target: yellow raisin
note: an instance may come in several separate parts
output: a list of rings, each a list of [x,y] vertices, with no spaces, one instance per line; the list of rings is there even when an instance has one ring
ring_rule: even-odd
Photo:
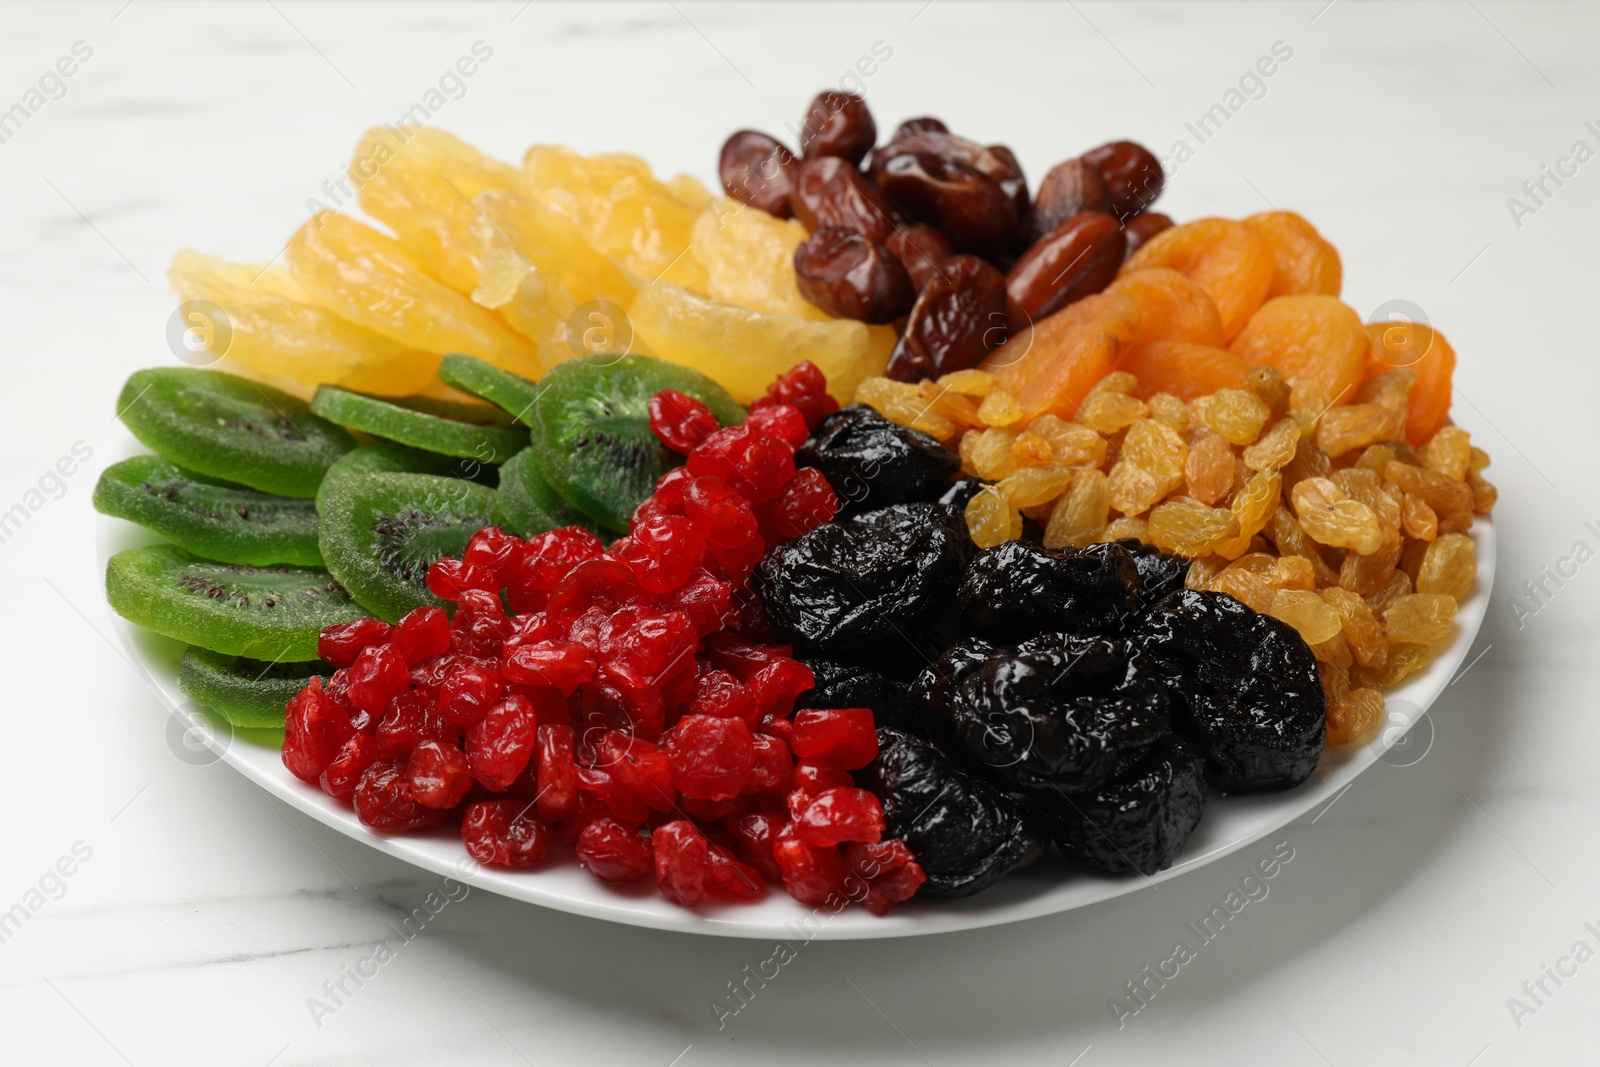
[[[967,369],[943,375],[936,380],[937,385],[943,390],[959,395],[981,398],[988,395],[996,386],[996,379],[986,372],[976,369]]]
[[[1291,387],[1280,371],[1269,365],[1264,364],[1253,369],[1245,375],[1243,382],[1245,388],[1252,393],[1266,405],[1272,417],[1284,416],[1290,411],[1291,401]]]
[[[1193,557],[1209,554],[1218,544],[1238,538],[1239,521],[1229,510],[1210,507],[1186,497],[1177,497],[1160,504],[1153,509],[1148,520],[1150,543],[1163,550]]]
[[[975,434],[968,434],[962,441],[972,440],[970,459],[974,472],[984,479],[990,481],[999,481],[1016,470],[1012,457],[1012,449],[1019,435],[1013,431],[997,428],[992,428]]]
[[[1348,669],[1326,661],[1322,661],[1317,664],[1326,703],[1329,709],[1343,699],[1349,691]]]
[[[1297,484],[1292,491],[1291,500],[1295,513],[1305,534],[1313,540],[1328,546],[1350,549],[1362,555],[1375,552],[1383,542],[1384,533],[1377,517],[1367,505],[1352,499],[1328,478],[1310,478]]]
[[[1220,557],[1208,556],[1191,560],[1185,575],[1185,588],[1197,591],[1209,589],[1212,580],[1231,565]]]
[[[1315,572],[1317,584],[1321,586],[1335,584],[1338,579],[1337,575],[1330,567],[1315,544],[1309,540],[1290,510],[1280,504],[1275,511],[1267,529],[1280,555],[1304,558],[1310,562]]]
[[[1235,558],[1248,551],[1252,538],[1263,530],[1278,508],[1281,495],[1281,476],[1272,471],[1256,472],[1234,496],[1229,509],[1238,523],[1239,533],[1233,538],[1214,546],[1213,551],[1227,558]]]
[[[1122,455],[1110,473],[1111,505],[1128,517],[1145,512],[1182,484],[1188,449],[1181,437],[1157,420],[1144,418],[1135,422],[1124,437]]]
[[[1382,690],[1391,688],[1427,664],[1430,650],[1425,646],[1412,644],[1392,644],[1383,667],[1368,667],[1356,666],[1351,672],[1351,681],[1356,687]]]
[[[1372,470],[1381,477],[1389,462],[1395,461],[1398,457],[1395,447],[1390,443],[1378,443],[1370,446],[1363,450],[1355,465],[1361,467]]]
[[[1316,432],[1317,443],[1330,457],[1337,457],[1358,448],[1363,448],[1395,436],[1395,419],[1392,412],[1378,404],[1366,403],[1332,408],[1322,416]]]
[[[1419,451],[1419,457],[1425,467],[1458,481],[1465,481],[1471,458],[1470,434],[1466,431],[1456,426],[1444,426]]]
[[[1244,603],[1259,613],[1268,613],[1274,601],[1274,591],[1268,583],[1258,576],[1247,572],[1228,568],[1213,578],[1208,587],[1213,591],[1227,594]]]
[[[1188,406],[1179,398],[1169,393],[1161,392],[1152,396],[1146,401],[1151,417],[1160,421],[1179,434],[1185,433],[1189,428]]]
[[[1473,491],[1467,485],[1424,467],[1397,461],[1389,464],[1384,471],[1384,478],[1405,492],[1419,496],[1431,506],[1442,522],[1450,516],[1472,515],[1474,507]]]
[[[1274,589],[1291,589],[1316,590],[1316,577],[1314,568],[1309,560],[1299,556],[1269,557],[1272,567],[1268,580]]]
[[[1107,476],[1099,469],[1078,471],[1068,490],[1056,503],[1045,528],[1044,543],[1047,548],[1082,548],[1094,542],[1107,523],[1109,511],[1109,491]]]
[[[1446,639],[1452,631],[1458,604],[1453,596],[1435,593],[1416,593],[1398,597],[1382,615],[1386,637],[1393,643],[1435,645]]]
[[[1256,443],[1245,448],[1242,454],[1245,464],[1253,470],[1280,470],[1288,465],[1295,457],[1302,439],[1299,424],[1291,417],[1284,417],[1275,422]]]
[[[1282,589],[1275,592],[1269,614],[1295,628],[1307,643],[1314,646],[1330,640],[1340,634],[1342,628],[1341,617],[1314,592],[1299,590]]]
[[[1110,391],[1091,393],[1077,411],[1077,420],[1104,435],[1111,435],[1122,431],[1147,414],[1146,403],[1128,395]]]
[[[1432,541],[1438,536],[1438,518],[1432,508],[1421,498],[1408,493],[1404,495],[1401,507],[1401,516],[1402,528],[1406,536],[1419,540]]]
[[[1195,401],[1201,421],[1235,445],[1244,446],[1256,441],[1271,414],[1270,408],[1254,394],[1241,389],[1223,389]]]
[[[1324,641],[1309,646],[1318,661],[1335,665],[1347,669],[1355,665],[1354,659],[1342,632],[1338,632]]]
[[[1214,505],[1228,494],[1234,482],[1234,454],[1232,446],[1221,435],[1202,425],[1190,432],[1188,439],[1188,453],[1185,463],[1185,492],[1191,497],[1207,505]]]
[[[1111,521],[1094,540],[1099,541],[1112,541],[1130,538],[1148,542],[1148,524],[1144,519],[1133,516],[1126,516]]]
[[[1498,493],[1497,488],[1485,479],[1475,470],[1469,470],[1467,476],[1467,483],[1472,490],[1474,502],[1474,512],[1479,515],[1487,515],[1491,513],[1497,501]]]
[[[1429,545],[1422,561],[1415,584],[1417,592],[1444,594],[1460,600],[1468,594],[1476,580],[1477,568],[1474,543],[1466,534],[1454,533],[1439,537]]]
[[[904,383],[881,377],[870,377],[863,380],[857,387],[855,394],[855,401],[869,406],[889,418],[886,408],[892,399],[901,398],[915,398],[921,395],[918,387],[914,384]]]
[[[1290,409],[1305,426],[1313,426],[1320,417],[1328,408],[1332,402],[1321,382],[1311,378],[1291,377],[1288,381],[1290,388]]]
[[[1084,425],[1067,421],[1052,413],[1035,417],[1027,426],[1027,432],[1040,436],[1048,442],[1052,451],[1052,461],[1058,465],[1077,467],[1098,467],[1104,463],[1108,452],[1108,443],[1098,432]]]
[[[978,409],[978,417],[986,425],[993,427],[1008,427],[1020,421],[1025,413],[1015,398],[1003,390],[996,388],[985,395]]]
[[[1325,603],[1339,615],[1344,636],[1357,662],[1364,666],[1381,666],[1386,658],[1388,646],[1380,623],[1365,600],[1357,594],[1339,586],[1323,590],[1321,596]]]
[[[1394,601],[1401,597],[1412,593],[1413,585],[1409,575],[1404,571],[1396,569],[1392,571],[1379,589],[1365,598],[1374,614],[1381,616]]]
[[[1338,702],[1329,706],[1326,718],[1326,744],[1343,745],[1359,742],[1375,732],[1384,718],[1384,698],[1378,690],[1366,687],[1353,688]]]
[[[1100,393],[1131,394],[1138,388],[1138,380],[1132,373],[1125,371],[1115,371],[1104,376],[1090,389],[1089,397]]]
[[[971,397],[951,392],[942,388],[932,381],[925,380],[920,383],[919,390],[930,409],[939,415],[965,428],[981,428],[983,424],[978,415],[978,408]]]
[[[1008,496],[1013,506],[1019,509],[1031,508],[1050,502],[1062,494],[1074,481],[1074,472],[1064,468],[1049,466],[1031,466],[1019,470],[998,483],[999,488]]]
[[[965,520],[974,543],[980,548],[989,548],[1020,537],[1022,529],[1022,516],[1004,492],[993,485],[982,487],[965,508]]]
[[[1416,381],[1416,373],[1408,368],[1399,368],[1378,375],[1366,382],[1361,388],[1358,398],[1359,402],[1376,404],[1390,412],[1396,419],[1394,430],[1389,436],[1397,438],[1402,436],[1409,408],[1409,394]]]
[[[897,423],[929,434],[943,441],[952,440],[960,431],[960,427],[934,410],[927,399],[918,391],[909,396],[898,396],[888,399],[882,412],[886,418]]]
[[[1349,553],[1341,563],[1338,580],[1340,586],[1362,596],[1370,596],[1382,588],[1398,565],[1403,547],[1403,538],[1398,531],[1391,531],[1385,538],[1377,551],[1364,555]]]
[[[1011,463],[1018,468],[1036,467],[1051,463],[1054,457],[1053,450],[1048,440],[1041,435],[1025,430],[1014,441],[1011,448]]]
[[[1346,496],[1367,506],[1377,518],[1381,529],[1386,534],[1401,527],[1401,503],[1386,489],[1386,485],[1376,473],[1366,468],[1352,467],[1335,471],[1328,477]]]

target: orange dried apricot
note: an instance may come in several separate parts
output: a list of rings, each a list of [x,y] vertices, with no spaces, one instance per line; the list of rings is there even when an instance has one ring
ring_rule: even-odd
[[[1353,390],[1363,380],[1371,343],[1357,313],[1335,297],[1320,294],[1276,297],[1262,305],[1230,345],[1230,350],[1251,366],[1267,364],[1279,369],[1286,377],[1312,379],[1322,386],[1333,404],[1353,398]]]
[[[1141,314],[1138,303],[1120,294],[1101,293],[1092,295],[1032,324],[992,352],[982,365],[1019,404],[1026,420],[1049,411],[1071,419],[1088,392],[1112,370],[1120,353],[1135,333]]]
[[[1369,350],[1363,378],[1370,379],[1399,367],[1407,367],[1415,373],[1416,380],[1409,394],[1410,410],[1406,425],[1406,440],[1414,446],[1420,446],[1431,438],[1445,425],[1451,406],[1453,372],[1456,364],[1456,354],[1442,334],[1426,325],[1398,322],[1368,324]]]
[[[1205,289],[1186,275],[1168,268],[1154,268],[1125,274],[1115,280],[1105,291],[1127,296],[1136,301],[1143,314],[1133,341],[1137,344],[1158,341],[1178,341],[1220,347],[1224,344],[1221,318],[1215,303]]]
[[[1252,228],[1238,221],[1212,217],[1200,219],[1162,231],[1141,246],[1121,268],[1121,276],[1152,268],[1170,268],[1191,278],[1210,295],[1220,315],[1224,343],[1235,337],[1266,298],[1273,281],[1275,266],[1272,250]]]
[[[1339,253],[1302,215],[1287,211],[1269,211],[1245,218],[1243,222],[1257,233],[1270,249],[1275,264],[1274,275],[1268,298],[1284,295],[1315,294],[1339,296],[1342,280],[1342,266]]]
[[[1132,374],[1140,381],[1134,395],[1147,400],[1157,393],[1166,392],[1188,402],[1223,388],[1237,388],[1250,367],[1226,349],[1207,345],[1180,341],[1156,341],[1130,346],[1124,353],[1117,368]]]

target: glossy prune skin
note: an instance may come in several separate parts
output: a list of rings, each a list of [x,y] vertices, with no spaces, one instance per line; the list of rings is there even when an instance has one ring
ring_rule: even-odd
[[[790,202],[794,217],[812,233],[827,227],[839,227],[859,233],[872,241],[883,243],[895,229],[892,209],[877,187],[848,161],[837,157],[825,156],[802,162],[796,170]]]
[[[909,684],[887,678],[865,666],[811,655],[803,661],[813,672],[815,683],[813,688],[801,694],[794,704],[798,708],[842,709],[847,708],[869,708],[874,712],[876,724],[914,732],[916,714],[912,709]]]
[[[754,572],[754,583],[773,626],[786,641],[808,651],[831,656],[897,639],[901,633],[916,633],[946,611],[972,547],[961,511],[937,503],[898,504],[825,525],[771,550]]]
[[[793,188],[797,162],[788,148],[767,134],[752,130],[740,130],[729,136],[719,154],[719,177],[727,195],[779,218],[788,218],[793,215],[789,199]]]
[[[842,517],[894,504],[937,500],[948,486],[950,478],[960,469],[960,458],[930,435],[892,422],[866,405],[850,405],[824,418],[794,457],[798,466],[818,468],[836,492]]]
[[[882,172],[895,157],[907,154],[930,154],[972,169],[996,182],[1013,204],[1018,221],[1026,219],[1029,211],[1029,196],[1025,177],[1015,156],[1010,149],[1002,145],[985,146],[942,130],[927,128],[907,130],[904,123],[892,140],[875,151],[867,172],[875,179],[881,179]]]
[[[1112,213],[1122,220],[1127,220],[1150,206],[1160,195],[1164,187],[1165,175],[1159,159],[1144,146],[1132,141],[1118,141],[1106,144],[1085,153],[1082,158],[1099,172],[1110,196]]]
[[[1100,788],[1056,799],[1048,819],[1056,844],[1067,855],[1106,873],[1151,875],[1172,865],[1201,819],[1207,792],[1203,760],[1183,740],[1169,736],[1137,766]]]
[[[921,222],[901,227],[884,244],[906,269],[914,290],[919,294],[930,277],[939,272],[943,264],[952,254],[953,250],[948,238],[935,228]]]
[[[915,297],[910,278],[902,263],[886,247],[852,231],[832,226],[816,231],[796,248],[793,258],[797,288],[807,301],[835,316],[875,324],[888,323],[908,312]]]
[[[895,381],[914,382],[973,367],[1006,339],[1008,319],[1005,279],[995,267],[974,255],[951,255],[924,284],[889,361],[886,375]]]
[[[1126,239],[1116,219],[1100,211],[1086,211],[1074,216],[1034,242],[1012,266],[1006,274],[1008,301],[1014,317],[1013,328],[1018,330],[1076,301],[1105,289],[1115,278],[1123,262]]]
[[[975,475],[971,475],[959,479],[950,485],[938,498],[937,502],[954,506],[963,509],[981,490],[985,484],[981,478]]]
[[[936,226],[949,237],[956,250],[990,256],[1010,250],[1021,242],[1021,221],[1014,202],[997,181],[973,168],[931,153],[907,153],[894,156],[874,176],[885,197],[904,217]]]
[[[1072,217],[1084,211],[1110,212],[1110,195],[1097,169],[1080,158],[1065,160],[1050,170],[1040,184],[1035,196],[1028,228],[1028,241],[1036,241]]]
[[[813,98],[805,113],[800,139],[803,158],[838,157],[858,166],[876,144],[877,126],[865,101],[860,95],[834,90],[825,90]]]
[[[1015,540],[981,551],[971,560],[958,593],[958,610],[972,632],[998,641],[1017,640],[1042,632],[1064,632],[1088,635],[1120,633],[1138,610],[1139,574],[1134,557],[1119,544],[1101,543],[1082,549],[1049,549],[1025,540]]]
[[[1144,615],[1138,639],[1166,680],[1172,698],[1174,727],[1205,757],[1209,781],[1230,794],[1283,789],[1298,785],[1312,773],[1321,755],[1325,733],[1325,699],[1314,654],[1293,628],[1220,592],[1180,590],[1163,599]]]
[[[1124,538],[1113,542],[1126,549],[1133,557],[1139,574],[1139,603],[1141,610],[1152,606],[1173,592],[1183,589],[1191,561],[1188,557],[1165,552],[1136,538]]]
[[[1151,672],[1139,647],[1124,639],[1046,633],[1016,646],[997,649],[974,670],[967,659],[955,661],[955,682],[918,690],[947,719],[955,734],[992,777],[1026,794],[1072,793],[1098,788],[1129,770],[1171,734],[1167,693],[1162,679]]]
[[[882,804],[887,836],[901,838],[912,851],[928,877],[921,890],[937,897],[971,896],[1038,858],[1044,842],[1027,827],[1022,809],[1015,800],[981,780],[956,768],[931,744],[895,730],[879,728],[879,754],[872,764],[856,775],[858,784],[872,791]]]

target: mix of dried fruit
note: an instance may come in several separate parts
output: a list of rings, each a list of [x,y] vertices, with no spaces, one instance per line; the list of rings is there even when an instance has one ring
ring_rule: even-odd
[[[1031,862],[1051,843],[1076,862],[1111,873],[1152,873],[1173,863],[1201,817],[1208,793],[1290,789],[1312,773],[1325,746],[1363,740],[1383,718],[1383,692],[1426,664],[1477,579],[1471,522],[1494,507],[1486,454],[1448,420],[1455,355],[1440,333],[1408,322],[1367,325],[1341,300],[1338,251],[1294,212],[1181,223],[1151,211],[1165,176],[1146,148],[1118,140],[1055,166],[1032,193],[1012,151],[954,135],[936,118],[909,119],[883,145],[860,97],[825,91],[808,108],[797,153],[759,131],[737,131],[721,148],[722,198],[688,176],[661,182],[639,158],[536,146],[513,168],[437,130],[370,130],[350,164],[362,209],[393,235],[336,213],[316,216],[291,237],[282,266],[262,269],[180,252],[169,276],[182,297],[213,302],[227,315],[220,368],[137,371],[118,400],[121,418],[155,454],[114,464],[96,486],[95,505],[171,542],[116,554],[107,566],[107,598],[129,620],[187,643],[179,686],[238,727],[284,727],[284,765],[385,833],[456,823],[471,856],[504,867],[533,867],[565,851],[605,883],[653,882],[674,903],[756,899],[771,882],[811,907],[860,902],[878,915],[917,893],[964,897]]]

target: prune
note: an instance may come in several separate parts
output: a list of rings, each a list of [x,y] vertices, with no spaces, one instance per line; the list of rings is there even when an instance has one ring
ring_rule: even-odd
[[[836,493],[842,515],[847,516],[893,504],[932,501],[939,497],[960,467],[960,458],[929,435],[892,422],[865,405],[850,405],[826,417],[795,455],[797,465],[819,469]]]
[[[886,374],[892,379],[910,382],[971,368],[1007,338],[1007,301],[1004,278],[994,266],[973,255],[957,255],[949,257],[926,282],[912,309],[903,332],[891,356]]]
[[[1010,149],[1002,145],[985,146],[942,130],[927,128],[908,130],[903,125],[891,141],[874,152],[868,171],[875,180],[880,179],[885,168],[897,156],[909,154],[930,154],[972,169],[995,181],[1012,201],[1019,221],[1027,217],[1029,202],[1026,180],[1015,156]]]
[[[894,155],[874,177],[887,200],[907,218],[938,226],[959,251],[988,255],[1001,253],[1019,244],[1022,226],[1014,201],[996,181],[971,167],[928,152]]]
[[[870,708],[875,714],[877,723],[912,732],[919,732],[914,728],[915,716],[912,710],[909,684],[889,679],[865,666],[809,655],[804,661],[816,680],[813,688],[799,695],[795,702],[795,707],[828,709],[851,708]]]
[[[759,131],[741,130],[731,135],[723,145],[719,158],[719,177],[728,195],[778,218],[791,218],[792,210],[789,200],[793,187],[797,162],[788,148],[773,138]]]
[[[971,896],[1039,857],[1044,843],[1026,827],[1022,810],[1015,800],[953,766],[933,745],[891,729],[880,729],[878,758],[856,776],[858,783],[876,794],[882,804],[887,837],[900,838],[910,848],[928,877],[922,888],[931,895],[951,897]]]
[[[835,316],[876,324],[890,322],[908,311],[915,296],[908,273],[900,261],[887,248],[855,232],[841,228],[824,227],[797,246],[793,257],[796,285],[806,300]]]
[[[1289,788],[1305,780],[1316,766],[1324,744],[1326,704],[1317,664],[1309,647],[1291,627],[1222,593],[1180,590],[1160,601],[1145,615],[1139,639],[1166,680],[1172,696],[1174,727],[1192,741],[1206,761],[1208,776],[1217,787],[1237,793]]]
[[[1183,589],[1190,564],[1190,558],[1164,552],[1136,538],[1122,538],[1113,543],[1124,547],[1132,555],[1139,573],[1139,602],[1141,609],[1151,607],[1171,593]]]
[[[1140,578],[1135,558],[1122,546],[1105,542],[1080,549],[1049,549],[1017,539],[977,553],[967,568],[957,598],[957,610],[973,632],[999,641],[1049,631],[1089,634],[1117,634],[1138,609]]]
[[[1143,146],[1131,141],[1116,141],[1084,153],[1083,160],[1097,169],[1110,195],[1112,213],[1124,220],[1136,215],[1155,201],[1163,190],[1165,176],[1160,162],[1155,155]]]
[[[1203,760],[1179,738],[1169,737],[1140,765],[1104,787],[1058,799],[1060,803],[1052,819],[1057,844],[1065,854],[1110,874],[1152,874],[1171,866],[1200,820],[1206,797]]]
[[[788,641],[816,652],[835,653],[895,638],[902,631],[914,631],[945,609],[972,547],[960,511],[934,503],[898,504],[817,528],[799,538],[774,548],[755,570],[755,584],[773,626]]]
[[[920,293],[929,278],[940,270],[953,251],[949,239],[933,227],[921,222],[897,229],[887,240],[885,245],[899,260],[906,269],[914,290]]]
[[[892,210],[877,187],[849,162],[837,157],[821,157],[802,162],[796,171],[790,202],[794,217],[813,233],[825,227],[839,227],[857,232],[873,241],[882,242],[893,232]]]
[[[864,99],[856,94],[830,90],[819,93],[807,108],[800,137],[800,145],[804,158],[839,157],[857,166],[873,148],[877,135],[876,124]]]
[[[1040,184],[1035,196],[1028,231],[1028,240],[1033,243],[1069,219],[1084,211],[1111,212],[1110,196],[1097,169],[1080,158],[1065,160],[1050,170]]]
[[[1070,793],[1099,788],[1129,770],[1171,733],[1164,679],[1149,670],[1142,650],[1125,639],[1046,633],[1014,647],[998,649],[974,670],[969,655],[954,659],[955,682],[922,690],[936,715],[942,712],[966,748],[998,779],[1027,794]]]
[[[948,646],[916,675],[909,688],[909,702],[914,716],[915,728],[905,727],[906,731],[932,741],[953,764],[966,769],[979,762],[968,750],[955,729],[948,709],[955,698],[956,690],[968,675],[979,670],[996,650],[995,646],[979,638],[965,637]]]
[[[1174,226],[1173,220],[1165,214],[1153,212],[1146,212],[1126,221],[1124,228],[1126,243],[1125,256],[1131,257],[1138,248],[1157,234]]]
[[[1020,329],[1088,295],[1099,292],[1114,280],[1123,262],[1126,239],[1116,220],[1101,211],[1086,211],[1072,217],[1033,243],[1006,273],[1006,285],[1010,305],[1023,316],[1012,323],[1013,329]]]
[[[964,510],[966,506],[971,500],[983,488],[984,482],[980,477],[973,475],[962,478],[951,484],[937,500],[938,503],[950,505]]]

